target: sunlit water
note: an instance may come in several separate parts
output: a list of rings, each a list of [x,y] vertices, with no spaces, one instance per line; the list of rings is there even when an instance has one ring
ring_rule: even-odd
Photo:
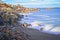
[[[37,12],[29,13],[26,15],[25,16],[22,20],[22,22],[27,22],[27,23],[32,25],[32,27],[30,26],[28,26],[28,28],[32,28],[35,29],[40,30],[40,28],[43,28],[43,31],[51,34],[60,34],[60,8],[56,8],[47,10],[48,9],[39,8],[41,9]]]

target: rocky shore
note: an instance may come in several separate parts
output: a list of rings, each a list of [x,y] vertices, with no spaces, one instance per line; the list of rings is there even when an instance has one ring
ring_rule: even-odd
[[[19,5],[13,5],[13,8],[12,6],[5,3],[0,2],[0,40],[60,40],[60,35],[53,35],[41,32],[34,29],[32,29],[24,28],[21,23],[17,22],[20,21],[21,21],[21,20],[24,16],[19,14],[19,13],[23,13],[34,12],[38,10],[39,9],[29,8],[22,7]]]
[[[30,10],[30,8],[26,8],[19,5],[15,5],[17,6],[13,5],[13,8],[11,5],[4,3],[0,2],[0,40],[31,40],[31,37],[29,33],[26,29],[27,28],[23,28],[22,24],[17,21],[21,21],[21,19],[25,16],[18,14],[21,13],[34,12],[36,10],[31,8]]]
[[[12,27],[8,25],[8,27],[5,27],[1,26],[0,29],[0,40],[31,40],[31,35],[30,37],[29,32],[20,25],[18,24],[17,24],[13,26]]]
[[[9,11],[0,11],[0,40],[31,40],[31,37],[28,32],[25,28],[23,28],[22,24],[17,21],[21,21],[21,19],[25,16],[17,14],[8,12]]]

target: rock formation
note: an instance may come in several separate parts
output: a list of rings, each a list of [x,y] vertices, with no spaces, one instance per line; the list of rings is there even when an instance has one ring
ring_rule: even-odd
[[[23,18],[23,15],[18,14],[21,13],[25,13],[37,11],[37,9],[31,8],[26,8],[22,6],[18,5],[14,6],[12,6],[8,4],[4,3],[0,0],[0,40],[31,40],[31,38],[28,31],[27,30],[23,28],[21,22],[19,25],[18,21],[22,20],[20,19]]]

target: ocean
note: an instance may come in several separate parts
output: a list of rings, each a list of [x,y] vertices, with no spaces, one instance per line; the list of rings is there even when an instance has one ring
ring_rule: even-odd
[[[32,25],[32,27],[30,26],[27,27],[30,28],[31,28],[39,30],[42,28],[43,28],[43,32],[49,33],[52,34],[60,34],[60,8],[55,8],[49,9],[43,8],[39,8],[39,11],[35,12],[27,13],[24,17],[21,22],[24,23],[25,22]]]

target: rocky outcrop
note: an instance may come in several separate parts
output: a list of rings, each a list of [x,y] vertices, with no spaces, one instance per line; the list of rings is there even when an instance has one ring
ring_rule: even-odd
[[[2,3],[2,1],[0,0],[0,40],[31,40],[31,37],[29,33],[26,29],[27,28],[23,28],[21,22],[19,25],[18,21],[22,21],[20,20],[25,16],[18,14],[20,13],[24,13],[33,12],[37,11],[37,9],[31,8],[26,8],[22,6],[19,5],[18,7],[18,5],[14,6],[8,5],[10,4]]]
[[[30,37],[29,32],[20,25],[18,24],[17,24],[12,27],[8,25],[8,27],[5,27],[1,26],[0,29],[0,40],[31,40],[31,35]]]

